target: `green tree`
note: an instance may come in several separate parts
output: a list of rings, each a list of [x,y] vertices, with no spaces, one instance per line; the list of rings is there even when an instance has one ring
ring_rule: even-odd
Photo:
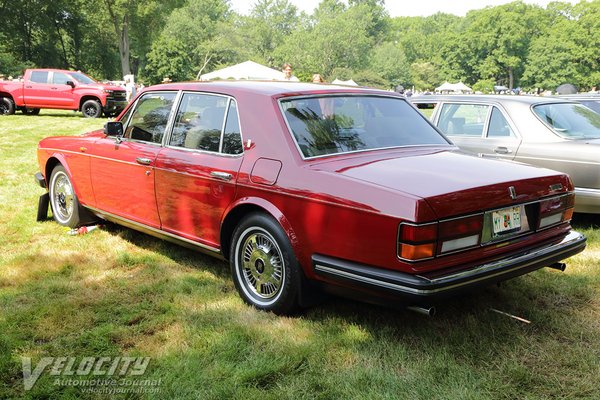
[[[230,10],[228,0],[188,0],[186,4],[172,13],[158,39],[153,44],[143,76],[153,82],[159,82],[164,76],[176,80],[186,80],[195,79],[204,70],[226,62],[233,58],[231,49],[224,47],[223,27],[229,23]]]
[[[465,54],[474,74],[467,80],[472,83],[482,79],[492,78],[505,84],[510,88],[514,87],[523,72],[531,41],[542,33],[548,22],[548,16],[542,8],[538,6],[524,4],[521,0],[503,5],[472,11],[467,14],[465,21],[465,29],[460,39],[465,43],[467,52]],[[459,46],[459,51],[465,51]]]
[[[375,43],[375,38],[369,35],[370,29],[374,26],[373,13],[369,12],[369,4],[357,4],[347,7],[342,2],[334,0],[323,0],[312,17],[305,21],[303,26],[285,38],[284,42],[275,50],[274,57],[277,63],[290,62],[300,71],[311,73],[319,73],[329,78],[334,69],[340,67],[355,70],[367,69],[370,51]]]
[[[411,75],[410,66],[407,61],[403,50],[399,45],[391,42],[385,42],[373,49],[370,59],[370,70],[380,75],[386,82],[386,86],[389,88],[399,85],[408,85],[412,82]]]
[[[441,83],[438,69],[433,63],[429,62],[416,62],[411,64],[410,68],[412,80],[412,84],[414,85],[416,90],[425,91],[431,91]]]

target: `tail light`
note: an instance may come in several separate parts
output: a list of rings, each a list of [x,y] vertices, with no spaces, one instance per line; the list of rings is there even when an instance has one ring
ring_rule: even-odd
[[[419,261],[432,258],[439,255],[479,245],[481,240],[481,234],[483,226],[483,214],[479,214],[472,216],[464,217],[440,222],[417,225],[417,224],[402,223],[399,230],[398,249],[398,257],[404,260],[411,261]]]
[[[415,261],[433,258],[435,255],[437,244],[437,235],[438,223],[433,223],[418,225],[403,223],[400,226],[398,249],[398,256],[402,259],[411,261]]]
[[[574,193],[541,201],[539,209],[540,211],[538,229],[542,229],[562,222],[569,221],[572,217],[574,208],[575,198]]]

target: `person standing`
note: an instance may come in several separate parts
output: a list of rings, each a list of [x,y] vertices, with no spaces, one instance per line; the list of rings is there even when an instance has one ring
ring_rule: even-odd
[[[293,76],[292,72],[292,68],[291,64],[287,63],[286,62],[283,66],[284,80],[298,82],[299,80],[297,77]]]
[[[323,83],[325,82],[323,78],[320,74],[317,73],[312,76],[312,82],[315,83]]]

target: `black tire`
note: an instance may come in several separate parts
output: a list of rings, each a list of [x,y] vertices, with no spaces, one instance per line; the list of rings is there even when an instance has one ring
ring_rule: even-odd
[[[40,109],[38,108],[23,108],[22,110],[23,114],[28,115],[37,115],[40,113]]]
[[[95,219],[89,211],[82,207],[76,195],[69,175],[63,166],[59,164],[53,170],[50,177],[49,188],[50,203],[54,220],[61,225],[73,228],[93,222]]]
[[[5,97],[1,97],[0,100],[0,115],[11,115],[15,113],[15,105],[13,100],[9,98]]]
[[[302,273],[288,238],[284,231],[274,218],[260,213],[255,213],[244,218],[234,231],[231,247],[230,256],[231,274],[236,287],[243,300],[248,304],[262,310],[269,311],[279,314],[291,314],[298,308],[298,302]]]
[[[96,100],[88,100],[83,103],[83,104],[81,108],[81,111],[84,117],[89,118],[97,118],[101,116],[102,114],[102,108],[100,103]]]

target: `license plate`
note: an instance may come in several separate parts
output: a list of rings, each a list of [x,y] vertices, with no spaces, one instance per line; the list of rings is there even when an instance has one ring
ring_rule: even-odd
[[[493,230],[494,234],[506,233],[519,230],[521,226],[521,206],[516,206],[492,212]]]

